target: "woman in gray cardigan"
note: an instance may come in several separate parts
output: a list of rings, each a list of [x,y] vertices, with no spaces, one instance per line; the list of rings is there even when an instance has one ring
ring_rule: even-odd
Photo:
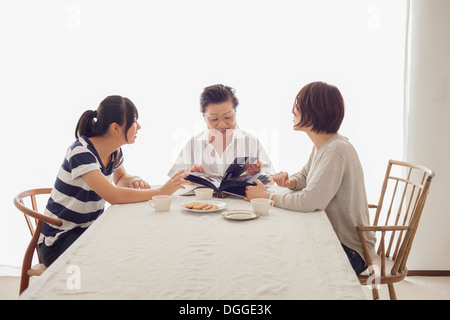
[[[262,184],[257,182],[256,186],[247,187],[246,195],[248,200],[255,198],[271,198],[277,207],[300,212],[325,211],[356,273],[362,273],[368,266],[364,263],[362,247],[356,229],[356,225],[369,225],[369,214],[362,167],[356,151],[348,139],[338,133],[341,124],[344,116],[344,102],[340,92],[336,87],[322,82],[313,82],[302,88],[296,98],[293,108],[294,121],[293,130],[305,132],[313,142],[314,146],[308,161],[301,171],[290,176],[285,172],[279,172],[274,177],[274,181],[280,186],[289,188],[295,192],[282,194],[268,193]],[[375,234],[366,234],[368,247],[373,257],[376,240]]]

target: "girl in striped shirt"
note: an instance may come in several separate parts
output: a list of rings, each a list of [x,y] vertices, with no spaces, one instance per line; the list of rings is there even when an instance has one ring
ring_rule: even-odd
[[[154,195],[165,194],[169,195],[181,188],[185,188],[182,184],[186,175],[183,171],[179,171],[159,189],[151,189],[148,183],[138,177],[127,173],[123,164],[122,145],[134,143],[141,125],[137,122],[138,112],[134,104],[127,98],[119,96],[109,96],[102,101],[96,111],[89,110],[84,112],[78,122],[75,132],[76,140],[68,149],[64,160],[57,177],[45,210],[46,215],[61,219],[63,223],[60,227],[54,226],[44,223],[42,229],[39,241],[38,251],[42,263],[47,266],[54,262],[103,212],[106,201],[113,204],[140,202],[150,200]]]

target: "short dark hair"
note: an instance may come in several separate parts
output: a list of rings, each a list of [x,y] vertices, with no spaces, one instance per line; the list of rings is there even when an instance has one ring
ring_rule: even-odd
[[[200,111],[205,114],[206,109],[209,104],[217,104],[222,103],[230,100],[233,104],[233,108],[235,111],[239,103],[238,99],[235,95],[235,90],[231,87],[220,84],[216,84],[211,86],[205,87],[200,97]]]
[[[296,124],[305,127],[310,127],[313,132],[337,133],[344,118],[345,109],[343,97],[337,87],[323,82],[312,82],[303,87],[299,92],[296,97],[293,108],[297,108],[301,116],[300,122]]]

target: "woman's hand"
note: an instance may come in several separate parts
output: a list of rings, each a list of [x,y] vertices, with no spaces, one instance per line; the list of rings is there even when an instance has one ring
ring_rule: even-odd
[[[206,169],[201,165],[195,165],[191,167],[190,166],[190,171],[188,172],[193,172],[206,173]]]
[[[130,175],[132,174],[127,173],[125,168],[122,164],[122,166],[114,171],[114,182],[116,186],[121,187],[137,189],[151,189],[150,185],[148,183],[138,176]]]
[[[289,182],[289,176],[287,172],[278,172],[280,173],[276,173],[273,177],[273,181],[274,180],[276,184],[282,187],[287,187]]]
[[[130,187],[136,189],[151,189],[151,186],[145,181],[139,177],[134,177],[130,182]]]
[[[257,173],[261,171],[262,169],[262,164],[260,160],[258,159],[254,162],[256,163],[251,164],[247,170],[246,169],[247,174],[248,174],[252,175]]]
[[[270,193],[266,191],[266,189],[264,185],[260,180],[257,179],[255,180],[256,186],[247,186],[246,189],[246,196],[245,200],[250,201],[251,199],[258,198],[269,198],[270,194]]]
[[[172,176],[163,186],[159,188],[161,194],[170,195],[172,194],[179,189],[183,189],[186,188],[182,185],[187,181],[183,180],[187,175],[188,177],[188,173],[184,173],[183,169]]]
[[[278,172],[280,173],[276,173],[273,177],[273,179],[277,184],[278,185],[282,187],[286,187],[290,189],[295,189],[296,185],[296,181],[294,179],[290,179],[288,173],[286,172]]]

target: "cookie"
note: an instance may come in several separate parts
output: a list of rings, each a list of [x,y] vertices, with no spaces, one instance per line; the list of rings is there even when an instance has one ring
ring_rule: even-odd
[[[204,210],[208,210],[212,209],[213,205],[209,204],[205,207],[201,209]]]
[[[186,208],[191,209],[196,205],[201,204],[197,202],[192,202],[194,203],[190,203],[185,206]]]
[[[209,205],[208,203],[201,203],[199,204],[198,204],[194,206],[193,207],[194,210],[201,210],[205,207]]]

